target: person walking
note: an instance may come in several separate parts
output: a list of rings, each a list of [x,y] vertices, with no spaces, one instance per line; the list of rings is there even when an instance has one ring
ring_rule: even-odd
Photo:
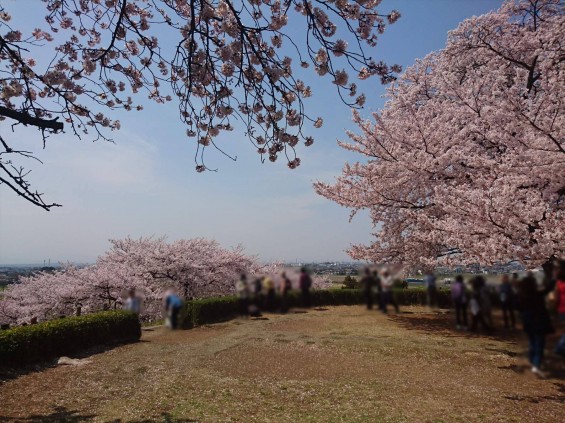
[[[456,327],[458,331],[462,329],[467,330],[468,328],[467,310],[468,300],[465,286],[463,277],[461,275],[457,275],[454,282],[451,287],[451,293],[452,301],[454,305],[456,313]]]
[[[502,277],[502,281],[498,289],[502,312],[503,312],[504,326],[506,328],[515,328],[515,319],[514,308],[515,304],[514,291],[512,286],[508,275],[504,274]]]
[[[239,280],[236,283],[236,290],[239,300],[239,304],[240,314],[243,316],[248,316],[249,312],[249,302],[250,292],[246,274],[242,273]]]
[[[364,271],[364,275],[361,281],[361,285],[363,289],[367,310],[371,310],[373,306],[373,291],[376,284],[369,267],[365,267]]]
[[[383,307],[383,313],[387,314],[387,305],[390,304],[394,306],[396,313],[399,313],[399,308],[394,298],[393,291],[392,292],[393,284],[393,277],[386,268],[383,272],[381,281],[382,287],[383,303],[382,301]]]
[[[305,308],[309,308],[311,305],[310,289],[312,284],[311,276],[307,273],[306,268],[302,267],[300,276],[299,281],[299,286],[301,290],[302,296],[302,303]]]
[[[527,276],[521,280],[519,295],[519,302],[524,332],[528,335],[529,347],[528,354],[532,372],[540,377],[545,377],[545,374],[540,370],[543,362],[546,338],[547,335],[554,332],[550,317],[545,305],[545,297],[544,292],[538,289],[537,282],[533,275],[530,271]]]

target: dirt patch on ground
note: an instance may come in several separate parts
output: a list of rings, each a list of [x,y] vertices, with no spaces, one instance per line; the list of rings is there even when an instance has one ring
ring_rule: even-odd
[[[550,378],[542,381],[530,374],[525,357],[524,337],[521,332],[500,330],[491,335],[471,334],[454,330],[452,314],[415,307],[405,308],[402,314],[387,316],[352,305],[284,315],[268,315],[266,320],[238,320],[187,331],[171,332],[161,328],[144,331],[141,342],[90,355],[91,363],[80,366],[48,367],[0,382],[0,421],[35,422],[45,421],[146,422],[154,421],[251,422],[345,421],[349,422],[402,421],[517,421],[555,422],[565,414],[565,382],[562,378],[565,363],[549,356]]]

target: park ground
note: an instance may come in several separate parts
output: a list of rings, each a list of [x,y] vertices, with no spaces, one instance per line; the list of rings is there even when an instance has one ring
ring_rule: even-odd
[[[552,422],[565,421],[565,362],[555,357],[548,357],[549,377],[542,380],[530,373],[525,356],[525,340],[522,332],[498,330],[492,337],[456,331],[453,326],[453,314],[444,310],[432,312],[422,307],[406,307],[401,314],[386,315],[357,306],[341,306],[305,311],[298,310],[286,315],[267,315],[262,319],[240,319],[185,331],[171,332],[162,327],[146,328],[140,342],[88,354],[81,365],[44,367],[0,375],[0,421],[31,422],[354,422]]]

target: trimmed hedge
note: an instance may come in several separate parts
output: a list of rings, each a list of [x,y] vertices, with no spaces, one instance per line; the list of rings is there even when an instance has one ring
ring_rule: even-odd
[[[179,317],[180,328],[187,329],[204,324],[218,322],[228,320],[238,315],[239,311],[239,305],[238,298],[234,296],[227,296],[223,297],[213,297],[187,301],[184,306]]]
[[[180,325],[183,329],[187,329],[201,325],[229,320],[235,317],[239,314],[239,305],[238,298],[234,296],[225,296],[193,300],[186,302],[180,316]],[[312,306],[345,305],[361,304],[364,302],[363,291],[356,289],[330,289],[326,290],[311,290],[311,302]],[[301,306],[301,295],[299,291],[290,291],[287,297],[287,307],[293,307]],[[276,308],[280,307],[280,297],[277,296],[274,304]]]
[[[186,329],[205,324],[227,321],[239,315],[238,297],[232,296],[225,296],[199,299],[186,302],[179,318],[180,327]],[[348,305],[363,304],[365,300],[363,290],[359,289],[329,289],[325,290],[311,290],[311,306]],[[426,305],[427,298],[425,289],[394,289],[394,296],[400,306],[413,305]],[[437,294],[438,307],[448,307],[452,304],[450,290],[438,289]],[[299,291],[290,291],[287,297],[287,307],[301,307],[301,295]],[[278,309],[280,305],[280,297],[277,296],[274,306]]]
[[[135,342],[141,337],[141,328],[138,316],[133,313],[125,311],[106,311],[87,315],[53,320],[34,325],[18,327],[11,329],[0,331],[0,365],[17,365],[47,360],[56,357],[72,354],[93,346],[104,344],[120,342]]]

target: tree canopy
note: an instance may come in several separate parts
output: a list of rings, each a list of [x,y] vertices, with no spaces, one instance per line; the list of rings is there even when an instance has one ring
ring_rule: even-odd
[[[366,99],[349,77],[350,72],[362,80],[376,75],[386,84],[401,69],[373,59],[366,51],[373,47],[388,23],[394,23],[401,15],[396,11],[378,13],[379,0],[42,0],[46,13],[45,23],[28,32],[12,26],[8,6],[0,6],[0,121],[10,122],[15,133],[0,135],[0,182],[30,202],[47,210],[58,204],[45,202],[39,192],[32,189],[25,169],[16,163],[17,159],[34,157],[32,152],[18,149],[17,138],[20,125],[37,127],[44,147],[49,137],[64,130],[78,136],[109,140],[109,131],[120,129],[120,121],[112,117],[115,110],[141,110],[140,98],[144,96],[158,103],[175,102],[178,106],[179,118],[186,126],[186,135],[194,140],[196,171],[205,171],[204,151],[210,146],[227,155],[217,141],[219,133],[233,130],[236,120],[244,124],[245,134],[260,155],[274,162],[282,154],[291,169],[301,164],[295,150],[300,143],[310,146],[314,139],[303,130],[306,122],[317,128],[323,124],[323,117],[311,117],[305,109],[304,99],[312,95],[312,89],[297,76],[297,68],[312,66],[318,75],[332,78],[341,99],[351,107],[362,107]]]
[[[505,2],[499,10],[466,20],[450,33],[445,49],[429,55],[408,69],[388,90],[388,100],[383,110],[373,114],[373,121],[365,120],[355,111],[353,115],[361,133],[350,133],[351,142],[339,145],[364,156],[366,161],[346,165],[334,184],[318,182],[314,186],[318,193],[355,211],[367,209],[376,228],[372,245],[353,245],[349,252],[354,259],[428,266],[437,265],[440,257],[446,262],[490,264],[497,261],[518,260],[535,267],[565,252],[565,4],[558,0],[522,0]]]

